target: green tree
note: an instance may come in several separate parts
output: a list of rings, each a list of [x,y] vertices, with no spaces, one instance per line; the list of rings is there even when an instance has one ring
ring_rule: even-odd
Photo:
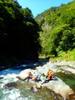
[[[61,40],[59,44],[59,48],[64,51],[65,51],[69,50],[73,48],[73,40],[74,36],[71,32],[70,30],[64,30]]]
[[[4,61],[6,61],[6,59],[10,59],[9,60],[12,58],[20,60],[29,59],[37,59],[38,57],[39,50],[40,48],[39,41],[38,37],[39,39],[39,33],[38,35],[39,28],[38,24],[36,22],[33,17],[31,10],[27,8],[25,9],[22,8],[17,1],[11,0],[0,0],[0,49],[1,47],[0,52],[0,59]]]
[[[40,38],[42,49],[41,53],[45,55],[45,54],[52,55],[52,54],[55,55],[59,54],[60,51],[65,51],[65,52],[69,50],[73,50],[71,49],[75,48],[75,0],[67,4],[64,4],[58,7],[52,8],[49,9],[45,11],[41,14],[39,15],[35,18],[36,20],[40,25],[42,30],[39,34],[40,34]]]

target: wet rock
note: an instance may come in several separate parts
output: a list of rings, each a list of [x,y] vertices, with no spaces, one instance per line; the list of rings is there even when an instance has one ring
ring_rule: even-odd
[[[0,79],[3,79],[5,77],[0,77]]]
[[[10,89],[10,90],[17,87],[17,84],[14,82],[10,82],[12,83],[8,83],[4,85],[5,90],[6,89]]]
[[[49,89],[53,90],[54,92],[59,94],[63,97],[67,97],[68,95],[73,93],[73,91],[68,85],[64,83],[61,79],[57,78],[59,80],[52,80],[47,83],[45,83],[41,86],[46,87]]]

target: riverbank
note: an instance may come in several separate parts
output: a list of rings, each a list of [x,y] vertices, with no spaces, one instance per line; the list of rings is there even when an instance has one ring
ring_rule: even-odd
[[[57,61],[52,63],[57,66],[58,66],[60,70],[66,72],[67,71],[73,74],[75,74],[75,61]]]

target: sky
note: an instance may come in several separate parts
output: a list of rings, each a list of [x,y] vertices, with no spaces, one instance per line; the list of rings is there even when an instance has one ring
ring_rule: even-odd
[[[62,4],[68,3],[69,2],[73,0],[17,0],[22,7],[25,8],[27,7],[31,10],[34,17],[46,10],[50,8],[50,7],[54,7],[59,6]]]

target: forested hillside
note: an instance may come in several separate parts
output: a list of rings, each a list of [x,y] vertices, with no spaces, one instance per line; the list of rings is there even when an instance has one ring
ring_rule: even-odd
[[[50,56],[57,56],[67,54],[73,55],[74,60],[75,59],[74,54],[75,56],[75,1],[73,1],[67,4],[63,4],[59,7],[53,7],[47,10],[41,14],[36,17],[34,21],[34,19],[31,10],[28,8],[22,8],[18,2],[14,0],[0,0],[0,63],[8,63],[12,61],[13,60],[14,62],[26,59],[34,59],[38,58],[39,53],[41,46],[42,48],[40,54],[41,55],[45,55],[45,57]],[[40,45],[39,42],[39,34],[40,36]],[[41,32],[40,30],[41,28]]]
[[[16,0],[0,0],[0,63],[4,62],[9,63],[10,60],[11,62],[13,58],[14,62],[15,60],[32,59],[36,59],[38,57],[39,47],[40,47],[38,39],[39,35],[38,33],[39,29],[39,26],[38,25],[33,18],[32,11],[31,13],[30,9],[26,8],[22,8],[18,3]]]
[[[41,54],[46,56],[50,55],[54,55],[56,56],[63,52],[67,52],[66,53],[73,50],[75,53],[74,47],[75,49],[75,1],[73,1],[67,4],[63,4],[59,7],[53,7],[47,10],[41,14],[39,15],[35,18],[36,20],[39,24],[41,28],[40,37],[42,48]]]

